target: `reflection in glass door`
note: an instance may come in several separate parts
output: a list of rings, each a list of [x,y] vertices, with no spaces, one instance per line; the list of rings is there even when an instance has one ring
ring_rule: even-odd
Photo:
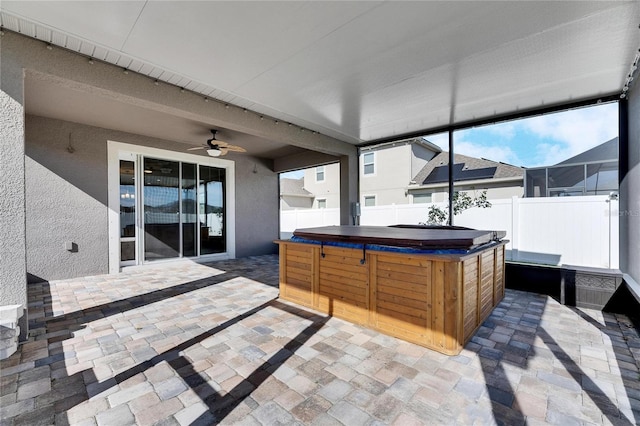
[[[178,162],[148,158],[144,158],[144,186],[143,190],[144,208],[144,261],[172,258],[180,256],[180,196],[179,192],[180,172]]]
[[[136,201],[135,178],[135,161],[120,160],[120,185],[119,189],[120,209],[120,258],[122,264],[135,264],[136,258]]]
[[[226,251],[225,206],[225,195],[224,191],[225,185],[225,170],[201,165],[198,170],[200,175],[198,188],[199,198],[200,246],[200,254],[206,254],[221,253]]]
[[[196,168],[196,164],[182,163],[181,196],[181,201],[182,211],[181,215],[182,227],[182,255],[185,257],[192,257],[197,255],[197,219]]]

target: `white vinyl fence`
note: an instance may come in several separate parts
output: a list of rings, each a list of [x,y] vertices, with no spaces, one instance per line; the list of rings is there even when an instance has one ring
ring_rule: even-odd
[[[507,260],[555,265],[571,265],[618,269],[619,212],[617,200],[610,200],[608,196],[582,196],[581,197],[519,198],[490,200],[492,206],[486,209],[472,208],[455,217],[453,224],[478,229],[507,231],[506,239],[511,240],[507,246]],[[362,207],[360,225],[375,225],[416,224],[426,222],[430,204],[414,204]],[[303,210],[280,211],[281,238],[288,238],[295,229],[339,224],[339,209],[307,209]],[[446,204],[438,204],[441,208],[446,209]]]

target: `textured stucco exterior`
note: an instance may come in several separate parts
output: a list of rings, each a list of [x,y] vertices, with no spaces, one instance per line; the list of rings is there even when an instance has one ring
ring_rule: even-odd
[[[151,86],[148,79],[134,73],[124,74],[120,68],[102,63],[87,66],[86,58],[61,49],[45,50],[42,42],[7,31],[1,38],[2,116],[2,172],[4,177],[2,211],[4,235],[2,240],[2,304],[26,302],[27,271],[31,280],[64,278],[109,272],[108,235],[107,140],[184,152],[184,145],[125,132],[80,124],[36,116],[28,116],[25,124],[24,93],[30,79],[158,112],[196,121],[213,128],[219,126],[312,150],[306,155],[278,159],[281,164],[317,164],[346,157],[355,160],[347,163],[353,167],[348,176],[356,182],[345,183],[350,189],[357,188],[357,149],[349,144],[312,132],[301,133],[287,126],[273,126],[253,114],[246,114],[215,102],[203,103],[201,97],[180,92],[170,85]],[[239,257],[274,252],[276,248],[272,241],[278,237],[278,184],[274,161],[243,155],[231,154],[224,158],[235,161],[235,255]],[[357,193],[351,189],[346,195],[356,199]],[[69,137],[74,148],[73,154],[68,151]],[[73,243],[74,250],[66,250],[67,243]]]
[[[26,277],[25,212],[25,197],[24,190],[25,178],[24,139],[23,72],[18,62],[0,59],[0,163],[0,177],[2,184],[0,194],[0,229],[2,233],[0,240],[0,306],[12,305],[16,304],[21,305],[24,310],[18,324],[21,330],[20,340],[26,337],[28,320],[26,311],[27,301]],[[2,38],[0,38],[0,53],[6,48]]]
[[[640,283],[640,118],[640,87],[636,83],[628,95],[628,173],[622,179],[620,186],[620,269],[634,279],[636,283]]]
[[[177,151],[174,142],[36,116],[26,116],[26,172],[27,270],[33,280],[37,278],[48,280],[109,273],[107,157],[107,141],[113,140],[134,145],[152,147],[169,151]],[[274,253],[276,248],[272,241],[278,237],[278,219],[277,176],[263,160],[245,156],[235,156],[236,186],[236,257]],[[69,251],[65,248],[66,241],[75,244],[78,250]],[[73,153],[67,151],[70,136]]]

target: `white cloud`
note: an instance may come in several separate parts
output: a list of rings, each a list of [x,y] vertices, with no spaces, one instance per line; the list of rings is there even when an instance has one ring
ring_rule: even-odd
[[[505,145],[499,146],[483,146],[469,141],[461,140],[457,140],[455,144],[455,152],[461,154],[473,157],[489,159],[489,160],[502,162],[510,164],[519,165],[521,162],[517,155],[511,147]]]
[[[592,107],[573,110],[531,118],[522,121],[523,127],[534,135],[546,140],[558,142],[565,146],[559,146],[542,144],[538,145],[538,151],[543,157],[548,157],[550,161],[558,162],[587,150],[618,136],[618,108],[616,102]]]
[[[456,132],[455,152],[465,155],[529,167],[553,165],[594,147],[618,136],[618,103],[609,103],[518,120]],[[429,141],[448,152],[448,132],[427,136]]]

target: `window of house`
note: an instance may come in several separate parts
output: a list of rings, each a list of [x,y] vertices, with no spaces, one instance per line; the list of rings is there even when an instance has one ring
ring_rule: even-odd
[[[363,171],[364,175],[371,175],[375,173],[375,156],[373,152],[371,152],[363,154]]]
[[[318,198],[317,203],[319,209],[326,208],[326,199],[319,199]]]
[[[414,194],[413,197],[413,204],[431,203],[432,201],[432,194],[430,193],[425,193],[421,194]]]
[[[318,166],[320,167],[316,167],[316,182],[323,182],[325,179],[325,167],[323,166]]]
[[[373,196],[364,196],[364,206],[366,207],[375,206],[376,204],[376,199],[375,195]]]

